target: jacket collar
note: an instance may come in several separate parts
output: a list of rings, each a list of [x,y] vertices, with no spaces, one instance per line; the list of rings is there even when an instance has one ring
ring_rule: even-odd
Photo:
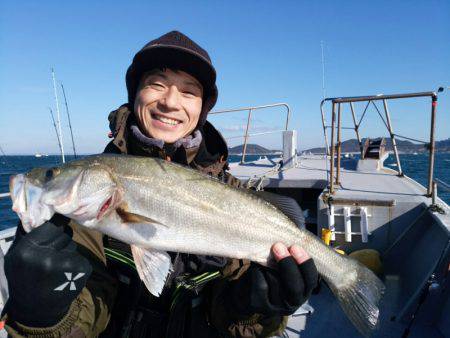
[[[202,136],[201,145],[187,149],[183,146],[174,149],[171,145],[164,145],[162,149],[156,146],[144,145],[135,138],[130,129],[134,117],[128,104],[124,104],[116,110],[112,111],[108,117],[113,139],[112,143],[119,149],[120,153],[141,156],[159,157],[165,159],[169,159],[178,163],[191,166],[203,171],[210,173],[216,176],[216,172],[221,171],[226,167],[226,161],[228,157],[228,150],[227,145],[223,137],[212,124],[207,121],[199,130]]]

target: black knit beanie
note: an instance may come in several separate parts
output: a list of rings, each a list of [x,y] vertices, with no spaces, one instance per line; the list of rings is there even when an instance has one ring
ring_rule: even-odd
[[[217,100],[218,95],[218,91],[215,83],[216,79],[216,71],[207,52],[188,37],[177,31],[172,31],[148,43],[134,56],[132,64],[129,67],[126,74],[126,82],[128,94],[128,101],[131,107],[133,107],[136,94],[141,78],[145,72],[158,68],[169,68],[183,71],[189,74],[198,80],[203,87],[203,101],[201,113],[197,127],[201,127],[205,123],[208,113],[214,106]]]

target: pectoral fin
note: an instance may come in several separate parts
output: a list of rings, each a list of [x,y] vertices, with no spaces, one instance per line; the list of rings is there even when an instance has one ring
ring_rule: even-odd
[[[165,284],[167,277],[171,271],[171,258],[166,252],[147,249],[143,249],[135,245],[131,245],[131,249],[136,267],[136,268],[141,279],[144,283],[151,294],[155,296],[159,296]]]
[[[143,223],[158,224],[162,224],[158,222],[157,221],[142,215],[137,214],[127,211],[127,208],[122,205],[118,207],[117,206],[116,211],[117,213],[124,223],[138,223],[145,224]]]

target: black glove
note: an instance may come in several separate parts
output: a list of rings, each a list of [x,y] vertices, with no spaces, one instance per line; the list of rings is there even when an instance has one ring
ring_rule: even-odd
[[[4,310],[11,319],[27,326],[36,327],[46,327],[54,325],[66,315],[72,302],[79,294],[86,283],[88,277],[92,271],[91,263],[76,251],[76,244],[63,230],[63,226],[57,226],[51,222],[47,222],[27,234],[19,224],[14,242],[4,259],[5,274],[8,281],[9,291],[9,298]]]
[[[299,266],[291,255],[279,261],[275,269],[268,268],[252,263],[250,267],[240,279],[230,282],[229,297],[230,307],[238,314],[245,316],[251,315],[257,313],[269,316],[280,315],[284,316],[293,314],[310,296],[312,291],[317,286],[318,274],[313,259],[309,259]]]

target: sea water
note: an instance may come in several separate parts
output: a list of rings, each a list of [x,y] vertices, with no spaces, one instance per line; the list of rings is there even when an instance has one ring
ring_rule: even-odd
[[[29,156],[4,156],[0,158],[0,193],[4,193],[9,192],[9,177],[14,174],[26,172],[35,167],[49,167],[62,164],[59,156],[45,156],[41,157]],[[404,173],[424,186],[427,186],[428,168],[428,154],[402,154],[400,157],[402,169]],[[17,216],[11,209],[11,201],[9,197],[4,198],[0,198],[0,230],[8,228],[16,225],[18,220]],[[447,183],[450,183],[450,153],[437,153],[435,156],[435,177]],[[397,169],[394,156],[390,155],[390,157],[385,161],[385,165],[393,169]],[[446,192],[438,192],[438,195],[448,204],[450,204],[450,193]],[[229,159],[230,162],[239,162],[242,156],[231,155]],[[246,161],[251,161],[256,160],[261,156],[257,155],[246,155]],[[66,156],[67,161],[73,160],[73,156]],[[268,155],[273,158],[277,156]]]

